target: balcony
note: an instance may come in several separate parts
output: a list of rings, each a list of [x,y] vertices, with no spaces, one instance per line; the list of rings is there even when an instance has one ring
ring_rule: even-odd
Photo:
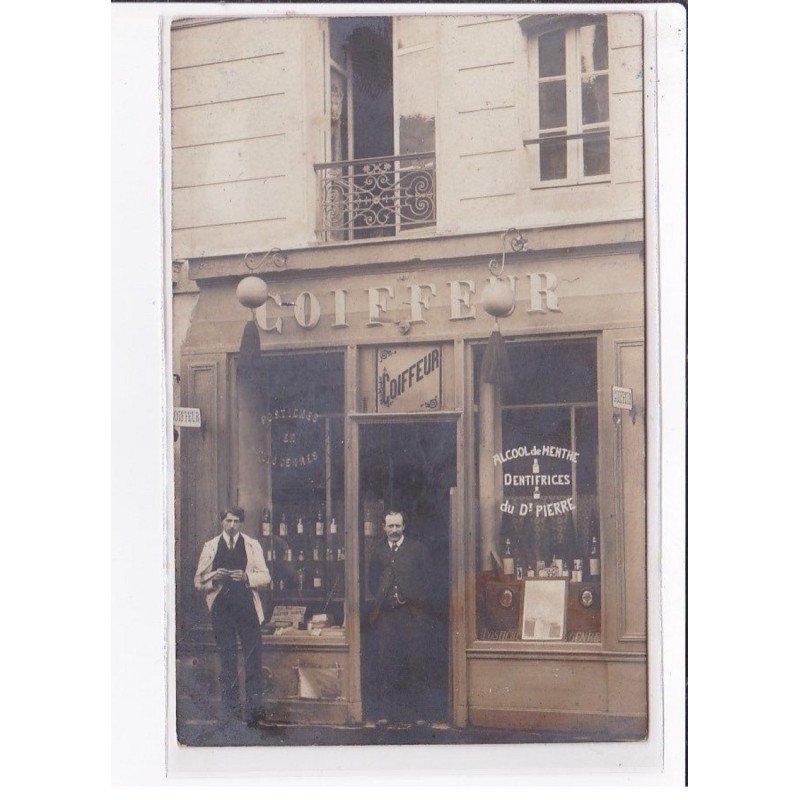
[[[315,164],[319,200],[317,234],[321,242],[349,241],[368,238],[397,236],[404,232],[436,225],[436,195],[435,152]]]

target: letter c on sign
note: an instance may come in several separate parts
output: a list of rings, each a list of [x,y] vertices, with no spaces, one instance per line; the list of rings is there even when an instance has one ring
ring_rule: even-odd
[[[266,303],[255,310],[256,319],[260,327],[267,332],[273,331],[279,334],[282,332],[283,317],[277,317],[273,323],[269,322],[267,316]],[[279,309],[282,304],[282,299],[280,293],[268,294],[268,301],[272,300]]]
[[[319,322],[321,311],[319,302],[315,295],[308,291],[304,291],[297,295],[294,306],[294,315],[297,322],[303,329],[310,329],[315,327]]]

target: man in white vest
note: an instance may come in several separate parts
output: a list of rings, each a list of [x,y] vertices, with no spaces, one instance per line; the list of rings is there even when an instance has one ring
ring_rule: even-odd
[[[221,512],[222,532],[207,542],[202,550],[194,580],[195,588],[205,593],[212,620],[212,627],[221,663],[221,686],[224,722],[239,718],[240,712],[239,700],[240,696],[237,660],[237,636],[243,650],[245,670],[246,723],[253,728],[264,716],[262,695],[263,683],[261,660],[262,644],[260,627],[265,619],[258,590],[267,587],[271,580],[260,543],[240,531],[245,518],[243,508],[233,507]]]

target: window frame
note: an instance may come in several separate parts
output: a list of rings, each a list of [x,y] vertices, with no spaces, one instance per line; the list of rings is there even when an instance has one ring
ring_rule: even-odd
[[[610,45],[607,49],[609,57],[606,68],[585,73],[581,70],[579,41],[581,29],[592,25],[604,25],[608,29],[607,16],[601,18],[584,18],[565,19],[562,24],[529,34],[528,53],[528,126],[532,134],[525,142],[531,162],[532,189],[610,183],[613,167],[611,160]],[[541,36],[563,30],[565,39],[565,73],[563,78],[566,85],[566,127],[541,130],[539,124],[540,96],[540,83],[563,79],[560,76],[539,78],[539,45]],[[582,78],[586,75],[600,76],[605,75],[609,77],[609,119],[601,122],[584,124],[582,120]],[[544,134],[556,130],[565,130],[567,157],[567,173],[565,178],[545,179],[541,178],[540,139],[547,138]],[[584,175],[584,149],[585,135],[593,131],[606,131],[609,138],[609,171],[598,175]]]
[[[577,415],[579,409],[592,409],[596,423],[596,442],[594,475],[597,517],[596,535],[600,551],[601,569],[599,588],[602,596],[607,594],[605,588],[610,568],[608,539],[612,533],[607,529],[601,492],[603,455],[606,446],[603,439],[601,387],[603,383],[602,373],[602,331],[587,331],[538,335],[525,334],[507,338],[507,345],[556,345],[585,341],[593,342],[594,352],[596,396],[592,399],[560,401],[523,402],[511,403],[499,398],[493,425],[495,443],[502,442],[503,430],[502,415],[506,410],[532,410],[548,408],[569,408],[570,424],[570,435],[577,437]],[[579,654],[602,651],[608,647],[610,628],[607,600],[601,600],[598,639],[594,641],[554,641],[481,638],[479,610],[481,601],[476,585],[470,589],[468,605],[469,652],[493,652],[504,651],[518,653],[545,652]],[[478,476],[480,472],[479,460],[479,428],[480,422],[479,403],[475,388],[480,371],[476,366],[478,348],[486,348],[486,341],[476,340],[470,342],[468,391],[471,392],[473,436],[471,460],[475,481],[473,487],[475,505],[472,525],[475,532],[469,556],[473,561],[476,576],[480,571],[479,556],[477,551],[480,525]],[[574,494],[577,499],[577,469],[572,473]],[[584,577],[589,573],[589,562],[584,565]]]

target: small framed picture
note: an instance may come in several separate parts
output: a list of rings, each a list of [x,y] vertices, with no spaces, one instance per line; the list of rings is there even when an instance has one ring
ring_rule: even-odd
[[[534,579],[525,582],[523,609],[522,632],[521,638],[525,640],[548,641],[562,640],[565,635],[567,597],[567,581],[563,579]]]

